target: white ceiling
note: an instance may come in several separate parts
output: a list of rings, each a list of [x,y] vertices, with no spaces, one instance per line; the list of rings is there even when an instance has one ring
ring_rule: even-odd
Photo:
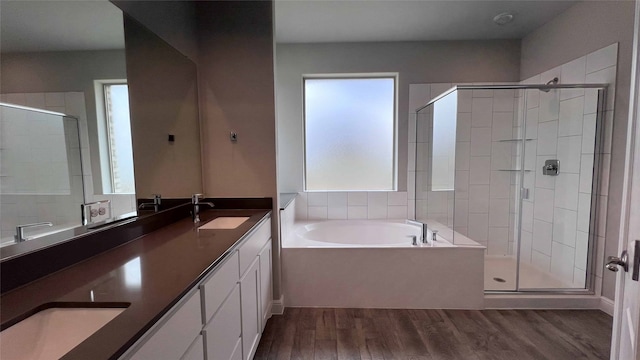
[[[276,41],[280,43],[320,42],[393,41],[507,39],[519,39],[542,25],[575,3],[575,1],[517,0],[511,1],[401,0],[275,0]],[[37,1],[16,1],[0,0],[0,52],[15,52],[124,49],[122,12],[107,0]],[[503,26],[496,25],[492,20],[495,15],[508,10],[516,16],[513,22]]]
[[[124,49],[124,37],[122,13],[117,7],[106,0],[77,1],[14,1],[0,0],[0,52],[11,52],[58,51]]]
[[[487,39],[520,39],[556,16],[575,3],[575,1],[554,1],[546,0],[526,1],[522,0],[508,1],[486,1],[480,0],[470,1],[448,0],[443,1],[427,0],[341,0],[276,0],[275,11],[275,33],[277,43],[388,41],[472,40]],[[507,11],[515,15],[513,23],[502,26],[496,25],[492,20],[495,15]]]

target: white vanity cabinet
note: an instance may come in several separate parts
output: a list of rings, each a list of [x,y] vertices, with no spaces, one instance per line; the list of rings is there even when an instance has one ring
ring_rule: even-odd
[[[129,359],[140,360],[175,359],[180,359],[187,351],[192,343],[200,334],[202,328],[201,317],[201,305],[199,292],[195,291],[191,291],[188,295],[175,306],[169,313],[168,317],[161,319],[163,325],[152,328],[153,335],[136,350]]]
[[[249,360],[253,358],[266,322],[271,314],[272,293],[271,286],[271,230],[270,217],[266,218],[238,247],[232,250],[225,260],[182,299],[140,340],[120,358],[142,360],[150,359],[177,360]]]
[[[205,358],[204,352],[203,337],[202,335],[199,335],[186,352],[180,360],[204,360]]]
[[[260,276],[260,287],[261,291],[260,294],[261,298],[260,300],[262,317],[261,322],[261,331],[263,331],[267,321],[271,317],[272,298],[273,300],[272,291],[272,242],[270,239],[262,249],[259,254]]]
[[[260,273],[259,260],[256,254],[253,262],[240,281],[242,320],[242,348],[243,360],[250,360],[255,352],[262,332],[262,318],[260,286]]]
[[[259,343],[265,321],[270,317],[270,308],[265,310],[264,305],[263,294],[267,293],[271,297],[271,292],[270,279],[268,286],[263,286],[263,277],[271,279],[271,268],[262,267],[260,255],[267,256],[263,249],[270,243],[270,234],[271,230],[270,223],[264,222],[249,239],[239,247],[241,280],[240,280],[242,319],[242,360],[252,360]],[[264,263],[266,259],[261,260]]]
[[[206,359],[211,360],[228,360],[234,358],[235,352],[239,351],[242,338],[241,321],[240,293],[239,284],[236,284],[231,293],[220,307],[209,323],[205,326],[203,331]]]

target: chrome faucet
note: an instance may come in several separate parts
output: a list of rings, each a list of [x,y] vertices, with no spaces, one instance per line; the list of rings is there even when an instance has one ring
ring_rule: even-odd
[[[154,210],[154,212],[158,212],[159,208],[161,204],[161,194],[153,194],[153,202],[147,203],[141,203],[138,208],[140,209],[144,209],[152,206]]]
[[[212,209],[215,205],[211,202],[200,202],[201,199],[205,199],[203,194],[193,194],[192,197],[192,206],[193,204],[192,216],[193,222],[196,223],[200,222],[199,214],[200,206],[202,205],[206,205],[211,207]]]
[[[21,225],[16,226],[16,234],[14,238],[16,242],[23,242],[27,240],[27,239],[24,234],[24,230],[27,228],[37,227],[42,226],[52,226],[54,225],[50,222],[42,222],[38,223],[34,223]]]
[[[406,222],[408,224],[415,225],[421,227],[421,231],[420,240],[423,244],[427,244],[428,242],[427,235],[428,231],[428,227],[427,224],[419,221],[407,219]]]

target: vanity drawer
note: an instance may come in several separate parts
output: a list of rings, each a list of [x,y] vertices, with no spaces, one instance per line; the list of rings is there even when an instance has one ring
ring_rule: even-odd
[[[271,222],[269,216],[242,245],[239,250],[240,274],[241,276],[246,271],[253,262],[266,242],[271,238]]]
[[[236,250],[224,263],[220,268],[214,271],[213,275],[203,282],[201,286],[202,301],[204,305],[203,318],[203,323],[208,323],[212,316],[213,316],[235,286],[239,279],[238,266],[238,252]]]
[[[237,345],[241,335],[241,319],[240,290],[237,283],[232,292],[222,305],[219,310],[211,320],[205,327],[203,332],[208,360],[225,360],[230,359],[237,350]],[[242,352],[240,345],[240,353]]]
[[[199,335],[188,350],[183,356],[180,360],[205,360],[204,351],[203,336]]]
[[[186,352],[194,340],[199,334],[202,328],[202,321],[200,295],[197,290],[195,293],[191,294],[187,301],[179,304],[173,309],[177,309],[166,321],[160,320],[157,330],[133,355],[131,359],[141,360],[144,359],[154,360],[161,359],[180,359],[182,355]]]

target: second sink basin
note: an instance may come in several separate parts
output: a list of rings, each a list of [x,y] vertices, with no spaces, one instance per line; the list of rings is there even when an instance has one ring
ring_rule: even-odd
[[[125,310],[124,308],[50,308],[39,312],[0,332],[0,357],[4,360],[17,360],[26,359],[35,360],[58,359],[67,353]]]
[[[208,230],[229,229],[235,229],[250,218],[248,217],[219,217],[211,221],[198,228],[201,230]]]

